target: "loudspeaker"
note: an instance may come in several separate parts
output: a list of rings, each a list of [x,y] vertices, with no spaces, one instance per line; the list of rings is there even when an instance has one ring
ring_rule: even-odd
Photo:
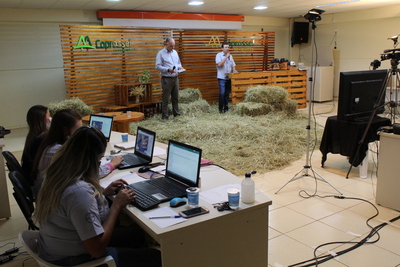
[[[294,22],[293,29],[291,44],[292,48],[294,44],[308,43],[309,29],[309,22]]]

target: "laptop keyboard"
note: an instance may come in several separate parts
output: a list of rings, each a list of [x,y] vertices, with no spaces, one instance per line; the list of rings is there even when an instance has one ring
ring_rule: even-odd
[[[134,201],[132,201],[132,204],[142,211],[144,211],[155,208],[160,204],[160,201],[156,198],[152,196],[146,194],[137,189],[132,187],[128,185],[127,187],[128,189],[132,189],[135,191],[136,197]]]
[[[178,196],[185,196],[186,194],[186,187],[183,186],[179,188],[177,183],[172,183],[166,179],[156,179],[158,178],[154,179],[148,180],[148,182],[161,190],[171,195]]]
[[[144,160],[137,157],[136,155],[132,154],[126,154],[122,155],[122,156],[124,160],[123,162],[127,165],[131,166],[142,163]]]

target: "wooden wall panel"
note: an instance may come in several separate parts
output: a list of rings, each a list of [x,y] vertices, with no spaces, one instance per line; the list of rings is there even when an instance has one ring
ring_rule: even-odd
[[[156,53],[164,47],[163,41],[172,35],[176,41],[176,49],[180,56],[183,67],[188,70],[180,75],[180,88],[199,88],[204,98],[210,103],[218,102],[218,85],[216,76],[215,57],[217,53],[221,51],[220,46],[224,40],[231,42],[232,54],[237,65],[237,71],[248,72],[254,69],[259,71],[267,69],[270,61],[274,58],[275,32],[212,31],[173,30],[166,28],[148,28],[72,25],[60,25],[62,49],[67,97],[79,97],[98,112],[102,107],[115,104],[114,84],[136,83],[144,70],[148,69],[151,74],[151,82],[154,88],[153,93],[153,102],[161,102],[161,90],[159,73],[155,68]],[[126,47],[105,47],[115,41],[117,45],[119,41],[128,42]],[[79,45],[89,45],[95,48],[77,47]]]

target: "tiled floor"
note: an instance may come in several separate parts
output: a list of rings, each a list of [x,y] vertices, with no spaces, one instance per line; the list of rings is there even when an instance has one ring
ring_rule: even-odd
[[[321,154],[318,149],[312,154],[311,167],[324,179],[314,180],[312,171],[307,170],[308,177],[301,176],[304,172],[303,167],[306,162],[305,156],[285,169],[268,173],[254,175],[257,189],[265,193],[274,202],[270,208],[269,235],[269,266],[277,267],[294,265],[300,262],[314,258],[314,249],[319,245],[330,242],[356,242],[364,238],[371,230],[365,222],[376,213],[374,207],[365,201],[373,203],[379,211],[379,215],[370,221],[370,225],[375,226],[400,215],[399,212],[375,204],[376,172],[376,158],[370,158],[367,178],[359,178],[358,168],[352,168],[349,179],[345,178],[349,165],[348,160],[343,156],[329,154],[324,168],[320,168]],[[348,266],[353,267],[400,266],[400,220],[383,227],[379,232],[380,240],[373,244],[367,244],[320,265],[338,267]],[[11,203],[12,217],[6,220],[0,220],[0,254],[14,245],[8,242],[15,242],[15,246],[21,246],[16,238],[19,231],[27,228],[27,224],[11,194],[12,189],[9,183],[8,188]],[[15,151],[21,151],[26,133],[25,129],[15,130],[4,138],[6,150]],[[25,255],[21,255],[3,266],[38,266],[35,262]],[[337,243],[318,249],[317,254],[328,253],[334,254],[351,246],[347,244]],[[322,128],[327,117],[335,114],[333,103],[327,103],[325,107],[325,114],[316,115],[316,120]],[[278,194],[274,193],[297,174],[301,169],[300,178],[287,184]],[[345,197],[354,199],[339,199],[331,196],[340,194],[334,188],[341,191]],[[306,192],[316,197],[305,198]],[[325,105],[315,105],[316,109]],[[328,181],[331,185],[327,184],[324,180]],[[376,235],[371,240],[376,240]]]

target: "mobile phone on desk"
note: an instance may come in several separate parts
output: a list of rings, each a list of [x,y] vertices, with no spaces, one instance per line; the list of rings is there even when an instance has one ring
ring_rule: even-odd
[[[184,210],[178,213],[184,218],[189,218],[203,214],[208,213],[209,213],[209,210],[207,208],[203,207],[195,207],[197,208],[187,209],[189,210]]]

